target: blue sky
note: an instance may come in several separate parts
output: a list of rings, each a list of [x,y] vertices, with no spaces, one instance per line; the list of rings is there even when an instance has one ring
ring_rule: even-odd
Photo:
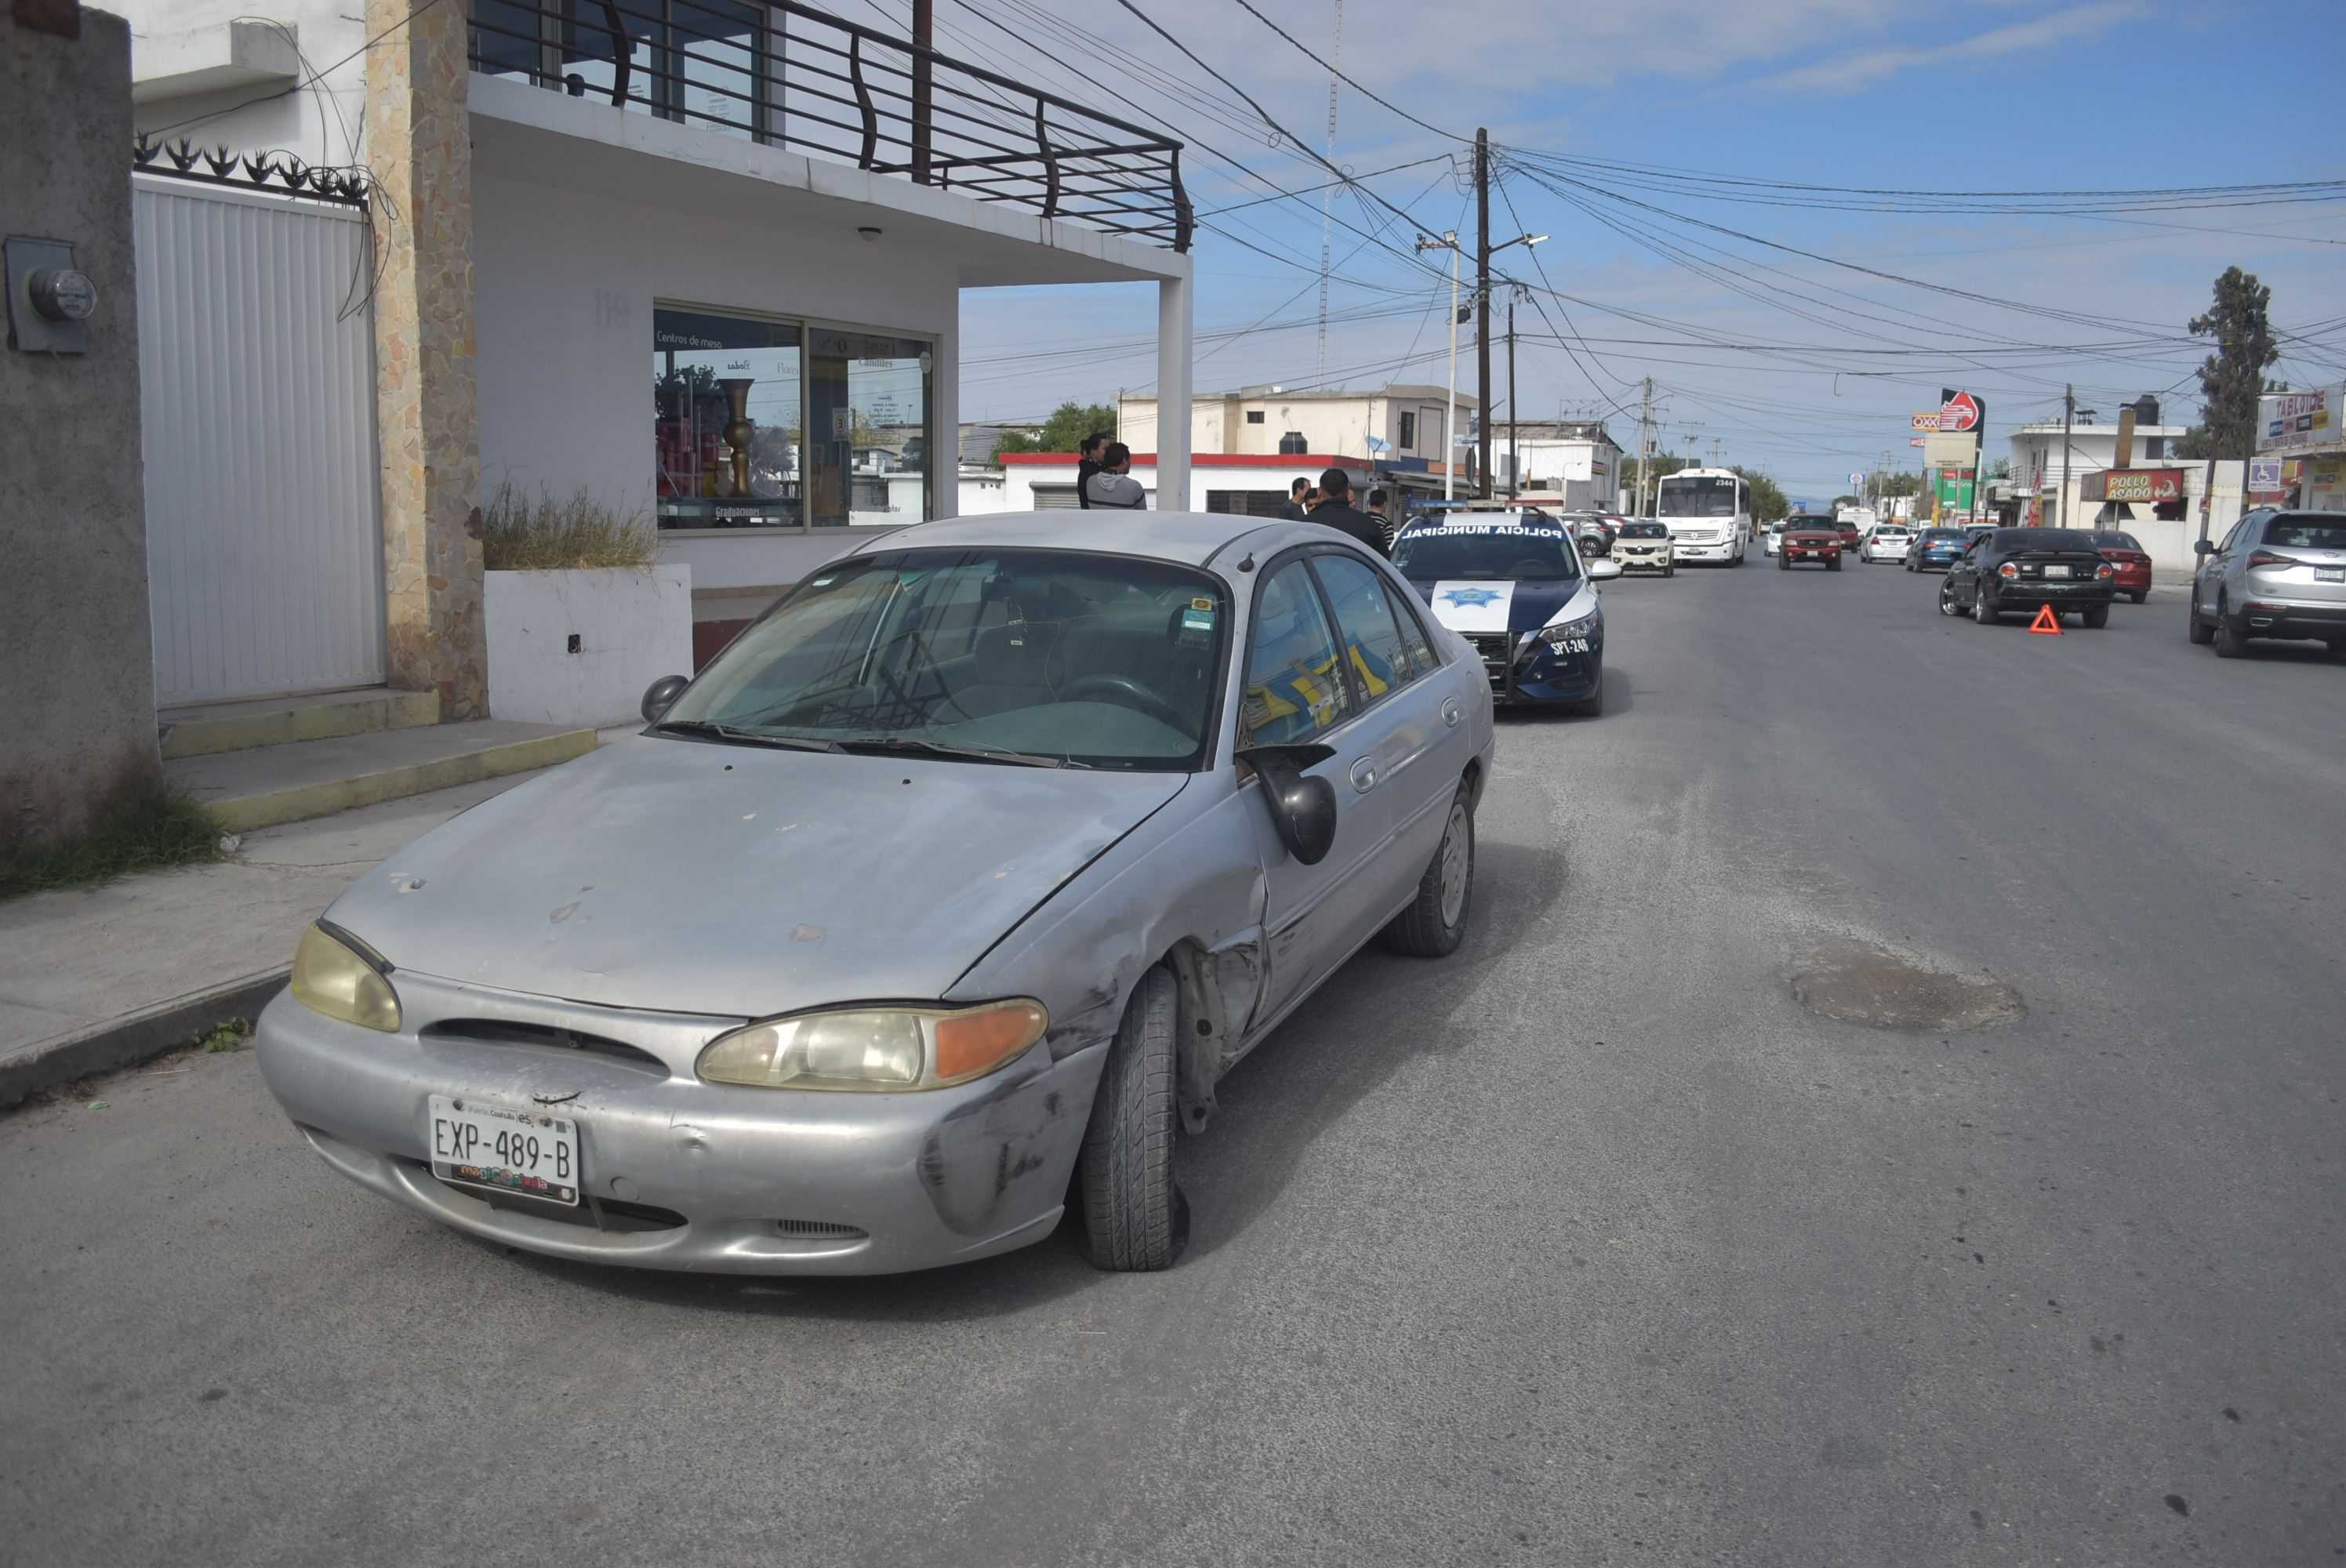
[[[1905,0],[1667,0],[1576,9],[1530,0],[1348,0],[1341,66],[1426,126],[1341,88],[1336,161],[1430,230],[1472,222],[1461,188],[1441,160],[1368,178],[1366,171],[1456,154],[1479,124],[1503,150],[1494,241],[1527,229],[1552,236],[1535,253],[1507,252],[1507,270],[1541,292],[1517,308],[1519,392],[1525,418],[1615,409],[1652,374],[1667,443],[1767,468],[1796,496],[1831,493],[1856,468],[1913,463],[1906,416],[1950,384],[1987,399],[1992,458],[2012,423],[2058,413],[2063,382],[2105,412],[2138,392],[2161,393],[2174,423],[2195,414],[2198,349],[2178,338],[2224,267],[2239,263],[2272,286],[2275,323],[2309,331],[2274,372],[2300,385],[2346,380],[2346,199],[2108,214],[1946,211],[1931,197],[1899,213],[1819,209],[1841,197],[1693,182],[1553,161],[1574,158],[1806,185],[1939,192],[2132,189],[2346,178],[2346,137],[2317,84],[2346,51],[2346,5],[2337,0],[2082,0],[2082,4],[1926,5]],[[1132,118],[1118,91],[1192,144],[1184,167],[1201,213],[1268,193],[1203,150],[1209,146],[1290,190],[1327,177],[1220,86],[1109,0],[936,0],[940,48]],[[963,417],[1039,416],[1064,398],[1104,399],[1154,376],[1152,290],[1121,286],[965,293]],[[1265,331],[1199,343],[1198,389],[1321,379],[1316,309],[1321,224],[1316,196],[1212,216],[1197,246],[1200,334],[1269,320]],[[1356,386],[1443,379],[1444,285],[1410,259],[1412,233],[1391,211],[1348,189],[1336,196],[1327,379]],[[1232,0],[1150,0],[1140,7],[1317,148],[1325,135],[1329,75]],[[1259,9],[1326,56],[1335,0],[1254,0]],[[903,25],[906,0],[860,0],[842,14]],[[1751,235],[1736,239],[1623,203],[1627,200]],[[1556,194],[1559,174],[1596,188],[1564,188],[1627,235]],[[1869,277],[1831,260],[1901,274],[1929,289]],[[1949,290],[2088,318],[2062,321]],[[1654,251],[1655,242],[1714,270],[1708,276]],[[1616,438],[1634,441],[1635,415],[1614,412]]]

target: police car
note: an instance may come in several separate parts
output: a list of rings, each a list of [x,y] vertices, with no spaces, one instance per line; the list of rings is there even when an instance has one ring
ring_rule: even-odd
[[[1481,657],[1497,702],[1558,706],[1589,717],[1601,712],[1604,617],[1593,582],[1620,576],[1619,565],[1602,559],[1585,564],[1563,523],[1536,510],[1508,508],[1433,513],[1408,523],[1396,538],[1392,559],[1443,624],[1462,636]]]

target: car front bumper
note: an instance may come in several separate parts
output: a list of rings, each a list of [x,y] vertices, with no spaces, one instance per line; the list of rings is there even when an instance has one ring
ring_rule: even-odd
[[[1062,1055],[1041,1044],[996,1074],[957,1087],[911,1093],[791,1091],[710,1084],[690,1074],[690,1058],[737,1021],[633,1013],[471,987],[403,972],[393,977],[404,1013],[403,1032],[389,1034],[332,1020],[282,993],[260,1015],[255,1046],[266,1084],[313,1148],[342,1175],[413,1210],[474,1236],[546,1256],[645,1268],[763,1274],[880,1274],[942,1266],[1009,1250],[1045,1238],[1057,1225],[1107,1048],[1102,1040]],[[569,1116],[578,1130],[583,1202],[572,1209],[445,1183],[431,1170],[427,1102],[435,1094]],[[484,1018],[580,1031],[649,1047],[635,1055],[450,1036],[434,1025]]]
[[[1625,571],[1640,570],[1663,571],[1673,564],[1673,553],[1670,549],[1638,550],[1629,546],[1617,545],[1611,554]]]
[[[1791,564],[1809,562],[1825,564],[1837,561],[1843,553],[1840,546],[1832,546],[1821,548],[1810,547],[1785,546],[1780,553],[1784,560]]]
[[[1732,542],[1714,544],[1699,544],[1678,542],[1673,545],[1673,554],[1676,560],[1681,562],[1723,562],[1733,558],[1736,552]]]

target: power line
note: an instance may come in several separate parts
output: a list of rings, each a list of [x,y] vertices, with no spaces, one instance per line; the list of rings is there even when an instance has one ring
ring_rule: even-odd
[[[1237,4],[1309,58],[1340,80],[1372,101],[1424,129],[1453,142],[1464,142],[1467,138],[1433,125],[1371,90],[1325,60],[1247,0],[1236,0]]]

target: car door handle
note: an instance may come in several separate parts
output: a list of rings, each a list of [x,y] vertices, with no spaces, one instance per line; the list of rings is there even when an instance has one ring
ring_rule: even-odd
[[[1454,697],[1445,699],[1442,706],[1442,714],[1445,727],[1455,728],[1461,720],[1462,709],[1457,700]]]
[[[1351,769],[1351,778],[1356,792],[1364,793],[1374,788],[1379,778],[1373,759],[1363,758],[1355,762]]]

